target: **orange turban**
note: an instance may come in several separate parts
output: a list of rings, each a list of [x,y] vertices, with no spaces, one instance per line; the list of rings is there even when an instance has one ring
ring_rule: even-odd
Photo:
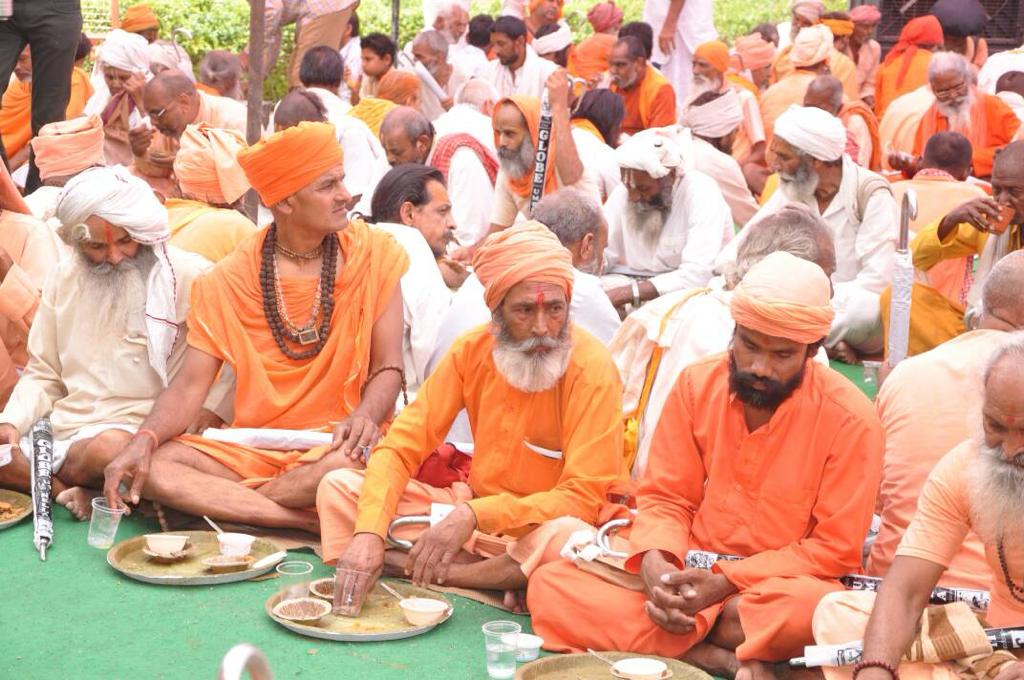
[[[238,154],[248,146],[241,134],[233,130],[212,128],[204,125],[188,125],[181,137],[179,150],[174,161],[174,171],[181,189],[186,196],[210,204],[231,205],[249,190],[250,184],[238,162]]]
[[[770,254],[751,268],[734,290],[731,302],[731,314],[737,325],[775,337],[785,338],[797,343],[810,344],[820,341],[829,334],[834,314],[830,301],[831,289],[829,278],[818,265],[783,251],[777,251]]]
[[[159,22],[158,18],[149,5],[144,3],[134,5],[130,7],[125,11],[120,28],[125,31],[129,32],[136,33],[149,29],[154,29],[159,28]]]
[[[728,70],[729,62],[729,50],[727,45],[723,42],[717,40],[706,42],[698,46],[694,52],[693,57],[699,59],[709,62],[717,71],[724,74]]]
[[[822,23],[829,28],[835,37],[846,37],[852,35],[854,28],[854,23],[852,20],[844,19],[823,19]]]
[[[334,126],[328,123],[304,121],[295,126],[273,134],[250,147],[239,152],[237,159],[251,185],[259,194],[264,205],[270,207],[307,186],[328,170],[343,164],[342,150],[337,141]]]
[[[833,50],[834,38],[830,29],[820,23],[816,25],[800,29],[792,46],[790,57],[792,63],[795,67],[800,68],[813,66],[827,60]]]
[[[499,101],[492,112],[492,121],[495,121],[499,111],[503,105],[510,104],[516,107],[525,119],[534,148],[538,145],[540,114],[540,102],[537,98],[524,95],[513,95]],[[555,166],[556,150],[555,139],[553,133],[549,139],[548,150],[548,163],[544,191],[545,195],[552,193],[558,189]],[[527,197],[531,195],[533,183],[533,173],[532,171],[519,178],[507,177],[510,189],[516,194],[522,197]],[[495,145],[498,145],[498,136],[495,132]]]
[[[421,85],[419,77],[414,73],[392,68],[380,80],[377,93],[378,97],[407,107],[415,102],[413,98],[419,94]]]
[[[740,59],[741,66],[747,69],[754,70],[772,65],[775,58],[775,49],[773,44],[763,39],[760,35],[755,33],[750,35],[738,37],[735,41],[735,50]]]
[[[536,10],[540,6],[544,0],[529,0],[527,13],[529,14]],[[562,9],[564,4],[564,0],[558,0],[558,12],[557,19],[562,19]]]
[[[352,107],[348,112],[348,114],[364,122],[371,130],[376,138],[379,136],[380,129],[383,119],[388,112],[397,106],[394,102],[376,97],[362,97],[358,104]]]
[[[38,135],[30,143],[34,152],[41,179],[52,177],[73,175],[90,167],[104,164],[104,133],[102,121],[97,115],[86,117],[80,117],[48,124],[41,128]]]
[[[896,43],[885,58],[884,63],[889,64],[902,55],[902,62],[900,71],[897,77],[897,83],[902,84],[915,54],[919,47],[926,46],[942,46],[944,42],[944,36],[942,27],[937,18],[931,15],[926,15],[911,20],[905,24]]]
[[[571,254],[547,227],[536,221],[526,221],[489,236],[473,255],[472,264],[474,271],[485,288],[484,295],[487,306],[493,311],[501,304],[510,289],[524,280],[559,285],[565,292],[567,301],[571,299],[574,277]]]

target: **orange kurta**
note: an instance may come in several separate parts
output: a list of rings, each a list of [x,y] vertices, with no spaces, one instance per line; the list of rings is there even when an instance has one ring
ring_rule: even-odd
[[[1021,125],[1021,121],[1009,106],[999,98],[975,89],[975,100],[971,113],[971,125],[969,130],[961,131],[971,141],[973,152],[972,158],[974,175],[978,177],[989,177],[992,172],[993,162],[996,151],[1012,141]],[[915,155],[920,156],[929,138],[937,132],[949,130],[949,120],[938,111],[934,103],[921,119],[915,138]]]
[[[677,121],[675,92],[670,82],[652,66],[648,65],[640,81],[631,88],[624,90],[613,84],[610,89],[614,92],[622,96],[625,108],[625,114],[622,124],[623,132],[632,135],[644,129],[674,125]]]
[[[601,33],[595,33],[579,43],[572,52],[568,64],[568,70],[571,75],[590,81],[600,76],[608,70],[610,51],[617,40],[617,36]]]
[[[909,66],[901,80],[900,75],[903,68],[903,59],[895,59],[880,67],[878,73],[875,106],[876,114],[881,118],[892,101],[901,96],[928,84],[928,67],[933,52],[919,48],[914,54]]]
[[[830,74],[840,80],[843,86],[844,95],[847,99],[855,100],[860,98],[860,79],[856,64],[846,55],[833,48],[829,54],[828,65]],[[790,57],[791,45],[779,52],[770,72],[770,80],[772,84],[780,82],[797,69],[793,64]]]
[[[632,550],[625,569],[636,574],[646,551],[659,550],[681,568],[686,551],[700,549],[747,557],[714,567],[739,589],[738,611],[747,640],[736,650],[738,659],[782,660],[795,656],[811,641],[811,617],[818,600],[825,593],[841,589],[836,577],[859,570],[863,538],[870,524],[883,447],[882,429],[869,401],[852,383],[828,368],[808,360],[803,384],[779,407],[765,426],[748,433],[742,405],[728,389],[729,355],[719,354],[687,366],[669,395],[652,442],[647,469],[637,491],[638,516],[629,539]],[[534,628],[551,650],[616,649],[678,657],[707,636],[725,603],[716,604],[698,613],[696,631],[686,635],[670,634],[653,623],[642,608],[646,595],[614,586],[563,561],[543,567],[533,575],[528,593]]]
[[[878,395],[876,406],[885,431],[885,452],[879,497],[881,525],[868,561],[867,573],[883,577],[890,565],[905,531],[913,518],[921,491],[930,472],[945,454],[972,434],[982,395],[980,379],[983,368],[994,350],[1006,340],[1006,333],[992,330],[977,330],[956,338],[926,353],[900,363],[887,378]],[[988,590],[992,575],[984,557],[984,549],[979,539],[972,532],[957,552],[940,582],[944,585]],[[956,395],[957,399],[934,399],[939,394]],[[922,419],[922,410],[927,407],[928,417]]]
[[[259,229],[246,217],[236,210],[218,208],[198,201],[183,199],[170,199],[165,203],[168,213],[168,221],[171,234],[171,245],[199,254],[212,262],[218,262],[236,249],[239,244]]]
[[[610,355],[602,343],[580,328],[572,328],[573,347],[568,369],[552,390],[527,394],[511,387],[496,369],[492,356],[495,339],[486,325],[462,335],[417,393],[417,400],[403,409],[369,459],[356,518],[342,511],[340,502],[332,497],[332,473],[325,477],[318,494],[325,559],[333,559],[342,553],[354,533],[371,532],[383,536],[403,499],[408,482],[445,437],[460,410],[468,411],[476,449],[468,482],[478,529],[482,533],[521,535],[542,523],[567,515],[596,524],[610,485],[626,477],[622,448],[621,382]]]
[[[31,120],[31,82],[24,83],[12,76],[11,80],[0,104],[0,134],[9,157],[21,151],[32,137]],[[65,119],[72,118],[81,114],[86,103],[94,91],[87,75],[81,68],[75,67],[72,72],[70,97],[66,108]]]
[[[793,105],[802,105],[805,96],[811,82],[816,78],[817,74],[807,70],[797,69],[778,82],[770,86],[761,97],[760,105],[766,139],[769,146],[774,135],[774,121]]]
[[[391,237],[356,220],[338,234],[340,245],[339,270],[334,289],[335,308],[328,341],[318,356],[301,362],[286,357],[277,346],[264,316],[259,274],[262,246],[267,230],[257,232],[193,285],[188,319],[189,345],[228,363],[236,374],[233,427],[321,429],[349,415],[360,402],[360,395],[368,370],[372,327],[387,306],[409,264],[404,249]],[[298,460],[298,454],[259,450],[184,435],[181,440],[215,459],[247,479],[273,477]],[[295,314],[312,308],[317,279],[280,277],[285,304]]]

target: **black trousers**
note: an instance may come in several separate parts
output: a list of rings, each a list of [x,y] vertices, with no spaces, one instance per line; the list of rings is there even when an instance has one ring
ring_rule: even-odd
[[[72,69],[81,34],[82,18],[79,0],[13,0],[13,17],[0,22],[0,98],[6,90],[18,57],[26,44],[30,46],[33,72],[31,110],[31,127],[33,138],[44,124],[64,120],[70,94]],[[32,154],[26,186],[26,192],[34,191],[40,185],[39,174]],[[7,164],[7,155],[0,138],[0,155]]]

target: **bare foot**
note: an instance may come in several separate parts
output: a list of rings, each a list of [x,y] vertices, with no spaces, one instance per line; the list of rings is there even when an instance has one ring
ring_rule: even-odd
[[[735,676],[735,680],[777,680],[771,664],[759,661],[749,660],[740,663]]]
[[[510,590],[504,592],[503,605],[513,613],[527,615],[529,612],[527,607],[526,590]]]
[[[860,363],[858,355],[854,349],[848,344],[842,341],[826,351],[830,358],[852,365],[856,365]]]
[[[701,669],[714,676],[725,678],[735,678],[741,666],[734,652],[710,643],[705,642],[696,645],[683,656],[682,660]]]
[[[66,489],[58,494],[54,500],[60,505],[69,510],[73,516],[80,520],[85,520],[91,518],[91,505],[92,499],[102,495],[101,492],[83,487],[75,486]]]

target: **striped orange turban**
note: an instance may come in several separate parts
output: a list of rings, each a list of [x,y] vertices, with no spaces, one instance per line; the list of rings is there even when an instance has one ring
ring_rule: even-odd
[[[80,117],[48,124],[41,128],[38,135],[30,142],[40,174],[41,180],[53,177],[73,175],[90,167],[104,164],[104,133],[102,121],[97,115],[86,117]]]
[[[734,290],[731,302],[731,314],[737,325],[774,337],[785,338],[797,343],[810,344],[820,341],[829,334],[834,314],[830,301],[831,289],[829,278],[818,265],[783,251],[777,251],[770,254],[751,268]]]
[[[754,70],[772,65],[775,58],[775,48],[773,44],[765,40],[757,33],[739,37],[735,41],[735,50],[740,59],[742,67],[747,69]]]
[[[343,160],[342,150],[337,141],[334,126],[328,123],[303,121],[296,126],[274,133],[252,146],[239,152],[237,159],[251,185],[258,193],[264,205],[270,207],[306,187],[327,171],[342,164]]]
[[[159,21],[157,16],[147,3],[133,5],[125,11],[120,28],[125,31],[135,33],[150,29],[154,29],[159,28]]]
[[[238,154],[248,146],[241,134],[233,130],[212,128],[204,125],[187,125],[181,137],[179,150],[174,161],[174,171],[183,194],[189,197],[210,204],[231,205],[249,190],[250,184],[238,162]]]
[[[697,47],[693,54],[694,58],[700,59],[708,62],[719,72],[724,74],[728,70],[729,64],[729,47],[723,42],[715,40],[703,43]]]
[[[835,19],[829,18],[822,20],[822,23],[829,28],[835,37],[846,37],[852,35],[854,28],[854,23],[852,20],[844,19]]]
[[[547,227],[536,221],[527,221],[512,226],[488,237],[478,249],[471,260],[474,271],[485,288],[484,296],[486,304],[492,311],[498,308],[511,288],[524,281],[530,281],[558,285],[565,291],[567,302],[571,299],[574,277],[571,254]]]
[[[402,106],[415,106],[421,85],[419,77],[412,72],[395,69],[391,69],[380,79],[377,96],[382,99],[388,100]]]

